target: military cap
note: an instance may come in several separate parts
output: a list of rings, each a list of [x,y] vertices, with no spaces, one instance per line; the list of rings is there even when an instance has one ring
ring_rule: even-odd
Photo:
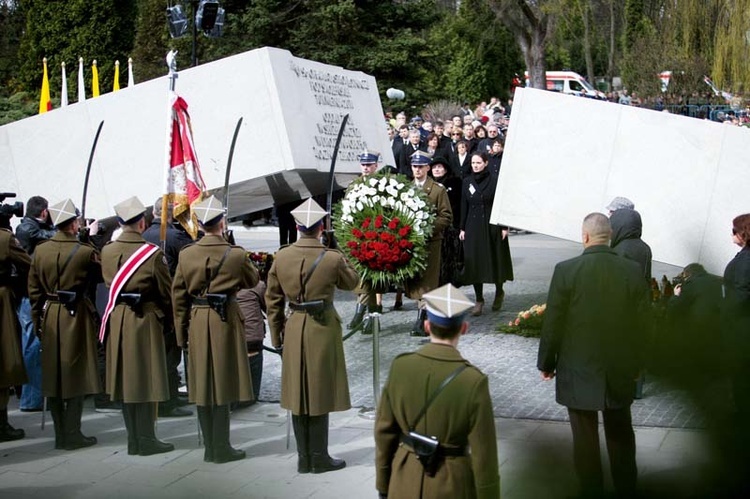
[[[368,150],[366,147],[358,157],[360,164],[376,164],[380,156],[380,153],[376,151]]]
[[[410,156],[411,166],[426,166],[430,165],[430,162],[433,156],[429,153],[424,151],[419,150],[416,151]]]
[[[606,208],[609,211],[615,211],[621,209],[628,209],[632,210],[635,208],[633,202],[627,198],[618,196],[613,199]]]
[[[308,199],[292,211],[290,211],[298,226],[307,229],[311,228],[319,222],[328,214],[319,204],[315,202],[313,198],[308,198]]]
[[[475,305],[472,301],[468,299],[462,291],[450,284],[447,284],[423,295],[423,299],[426,303],[426,308],[428,319],[431,323],[442,326],[450,327],[462,324],[465,314]]]
[[[410,122],[413,123],[418,122],[422,122],[423,120],[421,116],[417,115],[412,118],[411,118]]]
[[[192,208],[198,220],[202,225],[207,226],[211,225],[217,222],[220,217],[224,216],[225,210],[222,204],[215,196],[212,195],[207,198],[195,204]]]
[[[73,203],[71,199],[66,199],[48,208],[53,225],[58,226],[72,219],[79,217],[80,213]]]
[[[114,206],[114,208],[119,223],[125,225],[135,223],[145,215],[146,208],[137,197],[134,196]]]

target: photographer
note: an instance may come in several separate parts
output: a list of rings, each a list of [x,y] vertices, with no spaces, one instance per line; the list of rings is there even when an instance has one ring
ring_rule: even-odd
[[[20,410],[24,412],[33,412],[42,410],[43,404],[43,399],[41,391],[41,376],[40,344],[38,339],[33,333],[30,302],[24,292],[19,305],[18,313],[23,335],[22,345],[24,361],[28,376],[28,383],[23,386],[22,395],[19,404]],[[16,230],[16,236],[24,250],[32,257],[38,244],[51,238],[57,232],[51,225],[47,199],[40,196],[33,196],[27,201],[26,213]]]

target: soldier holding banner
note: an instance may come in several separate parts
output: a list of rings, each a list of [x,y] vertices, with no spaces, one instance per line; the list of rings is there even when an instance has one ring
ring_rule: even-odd
[[[158,247],[145,241],[141,235],[146,228],[145,207],[135,196],[115,206],[115,210],[122,232],[118,239],[104,246],[101,256],[103,278],[110,289],[99,338],[107,345],[106,391],[113,400],[123,400],[122,411],[128,437],[128,454],[146,456],[175,450],[172,444],[159,441],[155,435],[156,403],[169,398],[165,357],[164,334],[171,329],[171,284],[166,257]],[[105,336],[108,327],[109,334]]]
[[[258,272],[243,248],[230,245],[222,236],[225,226],[225,209],[214,196],[195,204],[192,209],[206,235],[194,244],[185,247],[180,253],[172,288],[175,328],[179,345],[188,349],[188,380],[190,401],[197,404],[199,419],[205,442],[204,461],[222,463],[243,459],[246,452],[231,447],[229,440],[229,407],[232,402],[249,401],[254,398],[248,365],[242,317],[236,298],[237,290],[255,286],[259,280]]]
[[[32,319],[36,329],[41,336],[42,360],[42,393],[48,400],[55,430],[55,449],[73,450],[97,444],[96,437],[85,437],[81,432],[81,419],[84,396],[101,392],[97,366],[97,314],[92,298],[97,283],[101,281],[101,267],[98,252],[92,245],[78,241],[79,213],[71,200],[67,199],[49,208],[52,221],[58,230],[52,238],[37,245],[29,276],[28,287],[32,310]]]

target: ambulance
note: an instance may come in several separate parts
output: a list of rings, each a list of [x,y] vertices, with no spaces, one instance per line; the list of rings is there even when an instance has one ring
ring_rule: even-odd
[[[606,95],[602,92],[596,89],[579,74],[572,71],[546,71],[546,84],[547,90],[573,95],[602,100],[606,100]],[[529,77],[528,72],[525,72],[526,85],[529,85]]]

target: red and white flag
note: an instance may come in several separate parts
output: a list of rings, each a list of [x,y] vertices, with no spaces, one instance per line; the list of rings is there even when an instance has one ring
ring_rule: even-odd
[[[168,168],[165,178],[165,196],[163,196],[163,208],[169,203],[173,205],[173,216],[188,232],[195,239],[197,235],[197,225],[192,214],[191,205],[202,200],[205,189],[205,183],[202,177],[194,145],[191,124],[186,101],[172,92],[170,97],[171,101],[171,113],[172,117],[168,136],[169,160]],[[162,221],[162,230],[165,231],[165,221]],[[167,210],[163,209],[162,215],[166,215]]]

